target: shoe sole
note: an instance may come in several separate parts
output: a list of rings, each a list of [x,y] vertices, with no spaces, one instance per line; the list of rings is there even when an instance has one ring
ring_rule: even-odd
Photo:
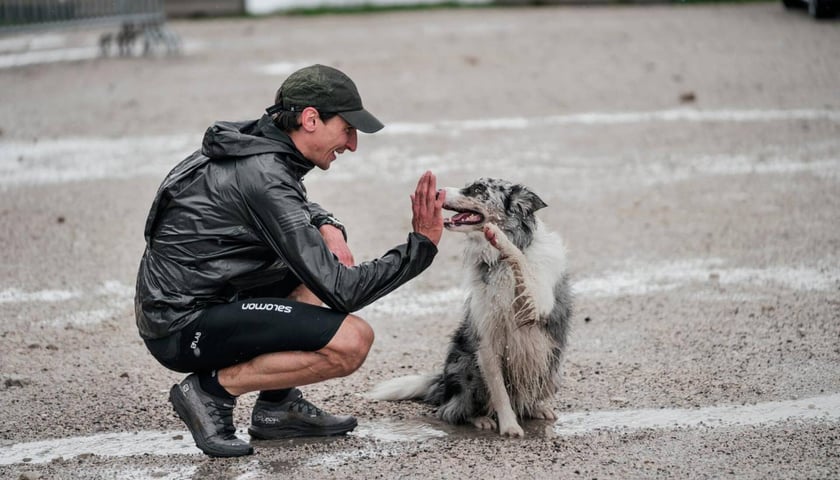
[[[312,425],[300,424],[287,424],[281,427],[265,427],[253,426],[249,427],[248,432],[253,439],[264,440],[273,440],[304,437],[313,437],[336,436],[343,435],[355,429],[357,425],[357,421],[353,418],[352,421],[342,424],[326,427],[313,427]]]
[[[170,390],[169,399],[175,412],[187,427],[191,434],[197,447],[208,456],[225,458],[249,455],[253,453],[253,448],[249,447],[246,449],[233,449],[215,448],[215,446],[205,441],[197,431],[191,426],[194,421],[189,414],[190,411],[180,391],[179,385],[175,384]]]

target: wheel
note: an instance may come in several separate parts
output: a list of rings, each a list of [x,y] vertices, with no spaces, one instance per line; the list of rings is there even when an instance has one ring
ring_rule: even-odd
[[[787,9],[804,9],[806,5],[805,1],[799,0],[782,0],[783,5]]]
[[[832,18],[838,14],[838,5],[840,5],[840,0],[808,0],[808,11],[810,15],[816,19],[821,19]]]

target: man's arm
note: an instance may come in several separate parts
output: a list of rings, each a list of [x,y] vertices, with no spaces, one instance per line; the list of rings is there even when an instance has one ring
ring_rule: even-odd
[[[380,298],[416,276],[430,265],[437,252],[436,243],[440,238],[443,227],[441,208],[443,199],[435,199],[434,176],[428,171],[421,179],[412,198],[414,232],[409,234],[406,242],[391,249],[381,257],[350,267],[343,265],[327,244],[321,233],[310,222],[304,195],[291,184],[283,181],[268,182],[262,181],[244,182],[249,214],[265,240],[303,283],[328,306],[339,311],[353,312]],[[331,239],[332,245],[342,245]],[[334,236],[336,232],[328,232],[327,235]]]
[[[344,232],[337,227],[329,224],[324,224],[319,230],[329,250],[336,255],[341,263],[346,266],[351,267],[355,265],[354,258],[350,249],[346,242]]]
[[[311,223],[318,229],[322,236],[330,251],[336,255],[341,263],[346,266],[351,266],[355,265],[353,256],[346,242],[348,237],[346,230],[343,224],[319,204],[314,202],[309,202],[308,206],[311,218]]]

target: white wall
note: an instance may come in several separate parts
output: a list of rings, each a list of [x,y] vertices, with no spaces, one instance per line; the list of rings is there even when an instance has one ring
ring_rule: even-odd
[[[245,0],[245,8],[247,13],[257,15],[298,8],[339,7],[346,7],[366,5],[379,6],[422,5],[433,5],[437,4],[448,3],[447,0]],[[484,4],[489,3],[493,0],[456,0],[459,4]]]

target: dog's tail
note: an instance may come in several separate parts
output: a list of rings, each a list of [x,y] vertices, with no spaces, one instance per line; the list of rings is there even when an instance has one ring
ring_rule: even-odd
[[[426,399],[438,382],[439,375],[435,374],[422,374],[401,377],[389,380],[379,384],[367,394],[368,397],[377,400],[386,400],[390,401],[414,399]]]

